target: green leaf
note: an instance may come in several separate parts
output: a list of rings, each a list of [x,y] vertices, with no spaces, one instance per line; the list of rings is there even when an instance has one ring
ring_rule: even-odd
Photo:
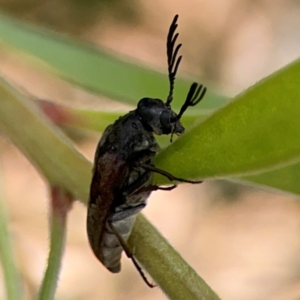
[[[300,195],[300,163],[295,163],[282,168],[261,173],[261,174],[238,177],[237,180],[247,181],[258,185],[271,187],[272,188],[286,192],[295,194]]]
[[[255,172],[264,172],[271,168],[280,167],[300,160],[300,87],[299,83],[300,73],[300,61],[296,61],[283,69],[262,80],[246,91],[238,96],[230,103],[213,114],[188,132],[157,156],[156,163],[163,169],[182,178],[223,178],[240,175],[248,175]],[[166,182],[161,178],[159,182]]]
[[[77,41],[65,36],[46,30],[19,22],[0,13],[0,40],[4,46],[9,46],[9,48],[2,47],[9,51],[15,49],[22,53],[30,56],[31,62],[35,61],[37,66],[41,67],[45,67],[50,71],[67,80],[92,91],[115,99],[136,105],[137,101],[144,97],[151,97],[165,99],[169,90],[167,73],[164,74],[150,70],[132,63],[126,62],[101,50],[90,44]],[[176,82],[174,105],[176,111],[181,106],[187,94],[191,82],[178,78]],[[225,103],[225,98],[209,92],[205,100],[197,107],[189,112],[200,110],[211,110],[221,106]],[[164,48],[161,52],[165,52]]]

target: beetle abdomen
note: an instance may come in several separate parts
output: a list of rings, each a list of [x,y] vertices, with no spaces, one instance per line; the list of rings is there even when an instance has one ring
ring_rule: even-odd
[[[102,252],[102,257],[103,261],[102,262],[108,270],[114,273],[118,273],[121,269],[121,257],[123,249],[119,241],[119,239],[112,231],[111,227],[112,225],[124,242],[127,242],[132,230],[136,217],[136,215],[129,216],[130,217],[110,223],[109,221],[106,221],[105,227],[100,248]]]

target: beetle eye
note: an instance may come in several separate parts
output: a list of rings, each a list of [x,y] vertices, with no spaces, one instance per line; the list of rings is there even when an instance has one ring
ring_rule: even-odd
[[[163,134],[167,134],[171,133],[172,128],[171,130],[170,116],[169,112],[165,111],[163,111],[160,116],[160,121],[162,129]]]

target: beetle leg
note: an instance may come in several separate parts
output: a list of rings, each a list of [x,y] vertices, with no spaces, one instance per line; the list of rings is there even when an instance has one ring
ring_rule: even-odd
[[[113,232],[118,239],[118,240],[127,256],[127,257],[131,259],[138,272],[139,272],[145,283],[151,288],[157,286],[149,282],[142,269],[136,260],[132,253],[127,244],[115,228],[112,221],[108,221],[110,227]]]
[[[126,197],[143,192],[149,192],[159,190],[169,191],[177,187],[177,185],[173,185],[166,187],[161,187],[157,185],[143,186],[143,184],[147,182],[149,178],[148,176],[150,171],[147,171],[134,182],[130,185],[125,188],[122,193],[123,196]]]
[[[179,178],[175,176],[168,172],[161,169],[157,168],[154,166],[147,164],[143,164],[143,163],[139,165],[146,170],[148,170],[162,175],[166,177],[171,181],[176,181],[189,183],[194,184],[198,184],[204,182],[202,181],[194,181],[181,178]]]
[[[142,186],[149,180],[149,176],[151,172],[149,171],[147,171],[141,175],[138,179],[130,184],[131,185],[126,186],[122,192],[122,195],[125,197],[127,197],[134,194],[138,191],[139,191],[141,186]]]

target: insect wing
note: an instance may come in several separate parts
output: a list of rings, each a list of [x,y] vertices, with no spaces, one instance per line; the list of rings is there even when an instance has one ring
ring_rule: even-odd
[[[124,160],[118,156],[116,152],[108,151],[95,159],[95,165],[90,190],[90,197],[88,205],[87,230],[89,242],[94,253],[99,260],[103,263],[103,258],[101,245],[105,227],[106,220],[114,206],[114,201],[116,198],[116,191],[123,185],[126,175],[127,168]]]

